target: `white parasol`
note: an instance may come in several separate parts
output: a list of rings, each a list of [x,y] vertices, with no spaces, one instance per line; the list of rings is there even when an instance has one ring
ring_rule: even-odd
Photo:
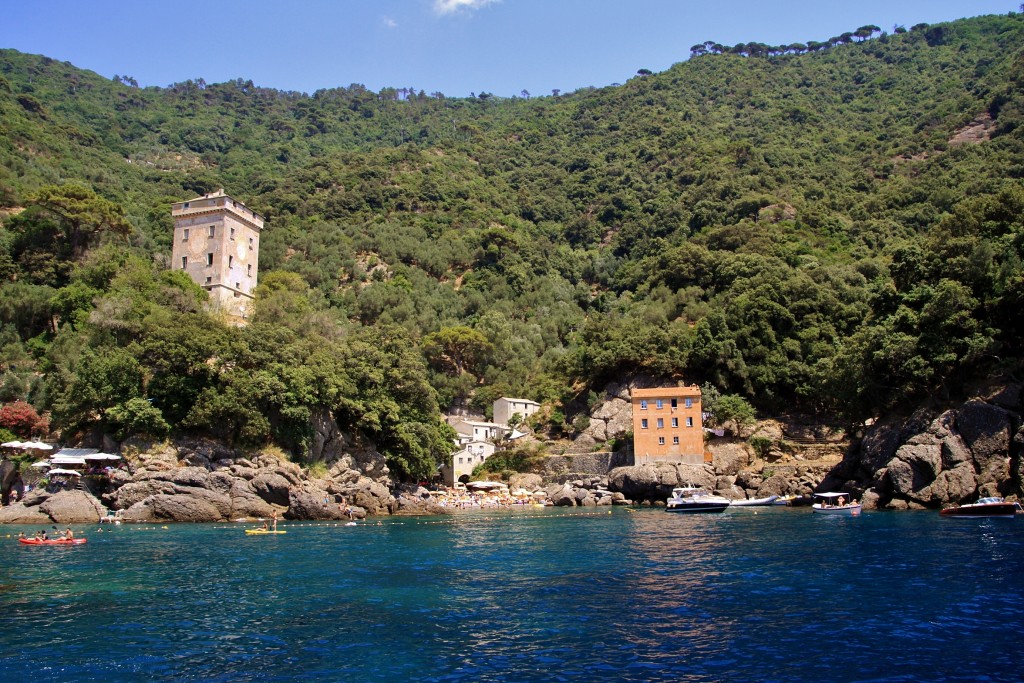
[[[3,442],[0,446],[8,448],[12,448],[21,449],[26,448],[23,442],[15,440],[16,441]]]
[[[24,442],[21,447],[28,450],[34,449],[35,450],[53,450],[53,446],[40,441],[32,441],[28,442]]]
[[[50,470],[47,474],[50,475],[62,475],[81,476],[81,473],[77,471],[59,468],[55,468]]]

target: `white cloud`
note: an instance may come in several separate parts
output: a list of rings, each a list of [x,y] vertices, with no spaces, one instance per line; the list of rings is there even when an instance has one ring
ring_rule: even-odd
[[[393,29],[398,27],[398,23],[392,18],[385,15],[382,19],[382,23],[386,28]]]
[[[488,5],[502,1],[500,0],[434,0],[434,11],[441,15],[450,14],[465,10],[476,10]]]

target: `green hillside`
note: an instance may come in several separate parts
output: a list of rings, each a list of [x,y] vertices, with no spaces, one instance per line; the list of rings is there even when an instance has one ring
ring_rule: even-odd
[[[399,88],[373,93],[358,85],[306,94],[261,89],[251,82],[185,83],[142,89],[42,57],[0,49],[0,205],[6,207],[0,237],[1,400],[28,399],[66,430],[210,432],[243,443],[274,441],[299,452],[310,437],[309,419],[325,409],[378,444],[405,474],[427,472],[447,447],[437,409],[462,400],[483,408],[504,393],[551,403],[555,430],[607,382],[636,371],[715,386],[767,410],[790,408],[857,419],[956,395],[965,382],[1019,368],[1024,297],[1024,14],[975,18],[871,38],[859,32],[826,45],[711,50],[658,74],[640,74],[626,84],[550,97],[453,99]],[[169,271],[170,203],[222,187],[266,216],[255,323],[241,331],[202,313],[203,291]]]

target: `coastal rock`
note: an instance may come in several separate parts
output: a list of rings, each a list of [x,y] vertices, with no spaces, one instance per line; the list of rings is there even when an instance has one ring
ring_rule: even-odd
[[[48,524],[52,522],[49,516],[42,512],[38,505],[32,506],[20,502],[0,508],[0,523],[7,524],[28,524],[35,525]]]
[[[106,516],[106,510],[96,498],[80,490],[71,490],[69,491],[62,491],[50,497],[39,506],[39,511],[47,516],[54,522],[58,524],[85,523],[97,523],[101,517]]]
[[[714,440],[709,446],[713,457],[713,465],[716,472],[720,474],[735,475],[750,464],[751,454],[746,443],[730,439]]]
[[[960,503],[972,501],[976,497],[975,493],[978,485],[973,466],[969,463],[962,463],[956,467],[941,472],[930,486],[920,492],[915,498],[925,504],[941,505],[950,502]]]
[[[896,457],[887,466],[888,476],[894,494],[907,498],[912,497],[933,482],[941,463],[941,450],[938,444],[921,444],[907,445],[900,447]]]
[[[337,513],[336,504],[332,505],[329,494],[321,489],[310,487],[302,489],[293,489],[289,491],[288,509],[284,516],[288,519],[311,520],[323,520],[337,519],[341,518]]]
[[[167,495],[161,494],[152,496],[139,503],[133,505],[122,513],[122,520],[129,522],[158,522],[165,521],[197,523],[223,521],[224,517],[220,509],[207,501],[191,495]]]
[[[981,471],[985,471],[990,460],[1003,458],[1008,454],[1013,431],[1013,425],[1010,413],[1005,409],[985,403],[979,400],[973,400],[964,404],[957,412],[956,425],[967,446],[971,451]]]
[[[250,484],[252,491],[264,501],[269,504],[273,504],[287,507],[290,503],[289,492],[293,485],[282,474],[275,472],[264,472],[252,478]]]

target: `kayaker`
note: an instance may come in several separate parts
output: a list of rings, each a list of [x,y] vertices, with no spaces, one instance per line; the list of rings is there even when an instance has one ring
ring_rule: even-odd
[[[72,531],[70,527],[67,527],[63,535],[66,540],[73,540],[74,536]]]

